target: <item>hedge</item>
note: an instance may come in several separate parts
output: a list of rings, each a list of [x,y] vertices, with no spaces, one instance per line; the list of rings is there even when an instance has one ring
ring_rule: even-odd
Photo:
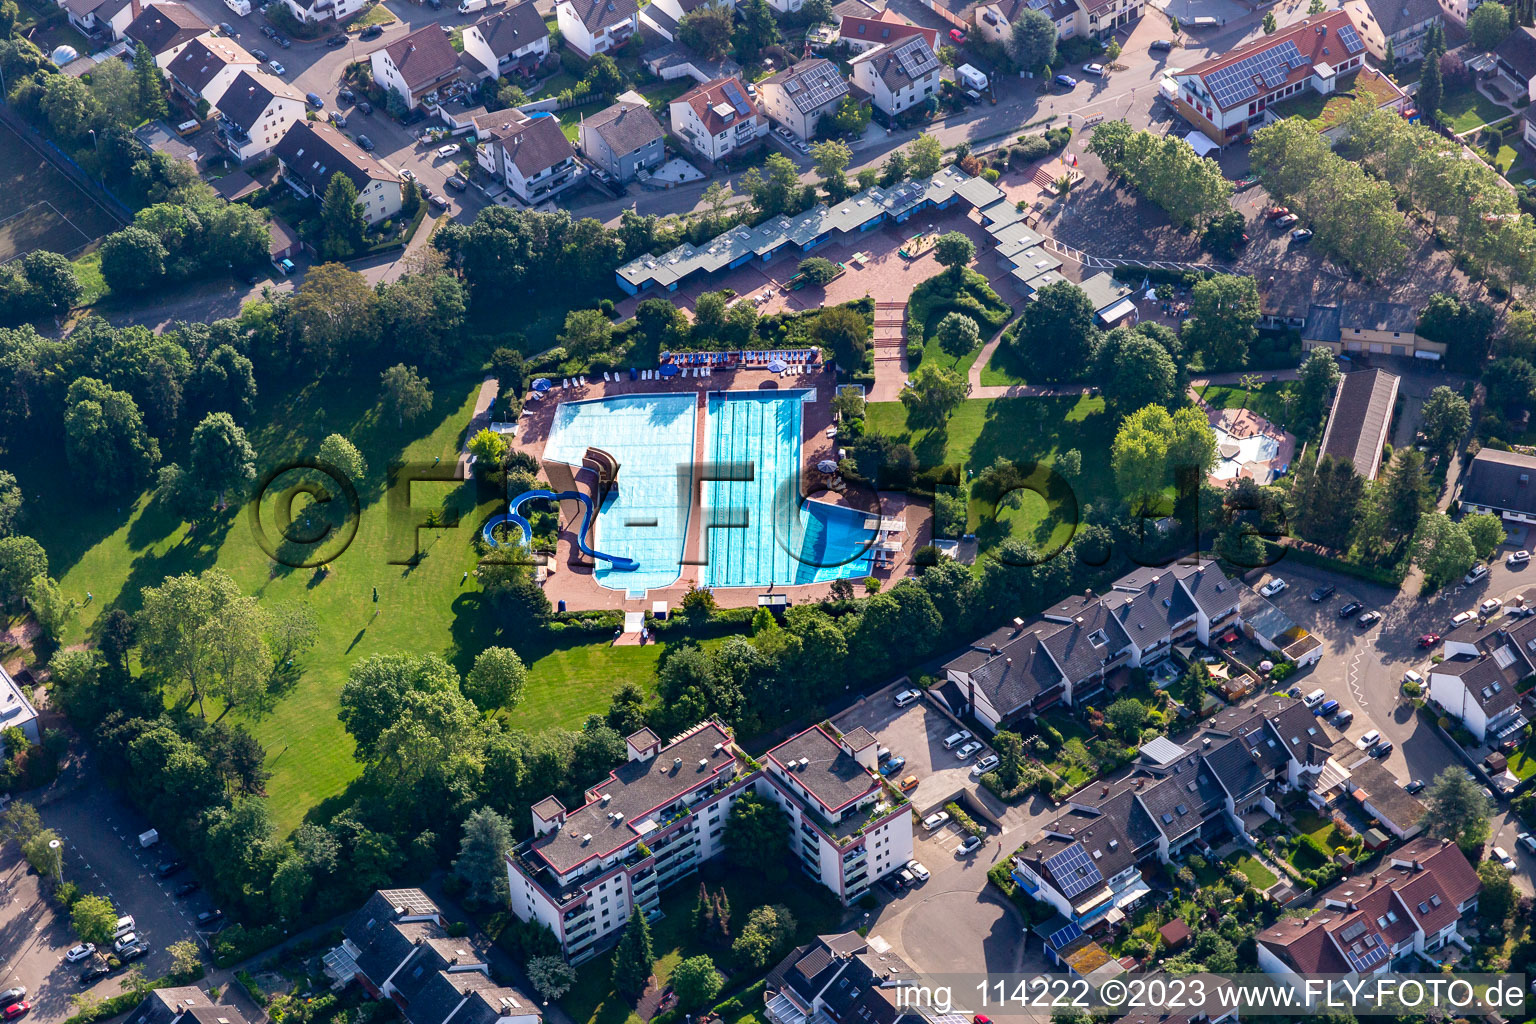
[[[1304,565],[1330,570],[1396,589],[1400,586],[1407,572],[1408,562],[1406,558],[1395,568],[1365,565],[1335,558],[1304,548],[1265,540],[1266,555],[1276,560],[1289,559]]]

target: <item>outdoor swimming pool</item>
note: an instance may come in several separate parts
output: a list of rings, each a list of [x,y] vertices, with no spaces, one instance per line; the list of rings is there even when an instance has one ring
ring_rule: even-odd
[[[670,586],[681,573],[688,522],[695,425],[695,396],[691,394],[648,394],[563,403],[557,408],[543,457],[578,467],[589,445],[608,451],[620,462],[619,485],[596,516],[591,545],[598,550],[635,559],[640,567],[632,571],[617,571],[604,561],[596,561],[595,576],[599,584],[613,590],[637,591]]]
[[[717,392],[708,396],[705,461],[709,468],[703,488],[704,564],[701,583],[709,587],[799,585],[870,574],[870,547],[875,534],[864,526],[869,517],[855,510],[816,501],[800,503],[802,408],[806,391]]]
[[[1217,426],[1212,428],[1217,442],[1218,458],[1209,476],[1223,480],[1237,478],[1244,466],[1253,463],[1269,463],[1279,455],[1279,445],[1275,438],[1260,434],[1238,438]]]

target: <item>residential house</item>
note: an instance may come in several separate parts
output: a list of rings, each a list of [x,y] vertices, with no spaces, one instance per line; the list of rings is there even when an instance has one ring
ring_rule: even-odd
[[[622,182],[630,182],[641,172],[658,166],[665,160],[664,131],[646,104],[622,101],[582,119],[578,128],[579,146],[582,153],[595,166]]]
[[[1460,480],[1459,502],[1463,511],[1496,514],[1509,521],[1520,523],[1536,523],[1536,486],[1531,485],[1536,473],[1536,457],[1520,453],[1483,448],[1477,454]]]
[[[1207,561],[1136,571],[1115,582],[1110,592],[1099,596],[1090,592],[1067,599],[1029,622],[1021,619],[984,637],[943,666],[949,687],[941,691],[954,713],[970,713],[991,732],[1020,717],[1032,717],[1057,702],[1078,704],[1102,690],[1108,674],[1123,666],[1144,667],[1168,655],[1175,640],[1193,636],[1206,644],[1222,624],[1240,625],[1239,603],[1247,588],[1227,578],[1213,562]]]
[[[1086,21],[1086,31],[1094,37],[1106,37],[1121,28],[1139,20],[1144,12],[1145,0],[1076,0]]]
[[[1073,0],[922,0],[925,6],[951,26],[999,45],[1006,45],[1011,38],[1011,25],[1026,8],[1048,16],[1057,28],[1058,39],[1065,39],[1088,33],[1088,4]]]
[[[493,78],[504,75],[530,77],[550,51],[548,28],[532,0],[524,0],[484,17],[463,30],[464,53],[479,62],[483,69],[479,76]]]
[[[624,45],[638,28],[638,0],[558,0],[555,6],[558,26],[564,43],[583,58],[589,59],[599,53],[604,53]]]
[[[374,81],[385,90],[396,92],[405,99],[407,106],[414,108],[444,85],[458,78],[463,68],[459,56],[436,23],[397,39],[370,54]]]
[[[736,8],[735,0],[654,0],[639,11],[640,23],[647,33],[657,35],[672,43],[678,40],[679,26],[687,15],[706,6],[722,6],[734,12]]]
[[[1303,350],[1324,346],[1337,354],[1360,353],[1388,355],[1438,361],[1445,355],[1447,345],[1419,337],[1416,332],[1418,316],[1416,309],[1409,304],[1374,301],[1343,301],[1334,306],[1314,306],[1308,309],[1305,326],[1301,330]]]
[[[1319,451],[1319,456],[1348,460],[1365,480],[1374,480],[1381,469],[1384,449],[1390,438],[1390,429],[1397,396],[1400,378],[1380,368],[1343,374],[1337,387],[1324,436]]]
[[[194,107],[202,100],[215,108],[236,77],[244,73],[256,73],[260,67],[259,61],[231,39],[209,35],[204,35],[191,41],[166,68],[173,89]]]
[[[1350,794],[1359,804],[1364,812],[1376,820],[1397,839],[1406,841],[1420,834],[1426,807],[1418,798],[1405,790],[1400,780],[1379,761],[1361,752],[1359,760],[1350,767]]]
[[[484,936],[450,936],[447,920],[431,898],[420,889],[376,890],[343,927],[343,940],[322,958],[323,968],[337,990],[355,981],[370,998],[392,1000],[409,1024],[523,1024],[538,1024],[542,1015],[537,1000],[491,978]]]
[[[940,62],[928,39],[920,34],[864,51],[851,59],[853,83],[871,96],[874,109],[890,119],[927,102],[938,94],[940,78]]]
[[[1177,111],[1213,141],[1224,146],[1263,124],[1268,106],[1307,90],[1326,95],[1334,93],[1340,79],[1364,64],[1365,44],[1347,11],[1337,11],[1305,19],[1172,75],[1177,91],[1172,103]]]
[[[236,1006],[217,1002],[196,986],[158,988],[149,992],[127,1018],[127,1024],[248,1024],[243,1014]]]
[[[1480,5],[1480,0],[1440,0],[1441,6],[1447,18],[1464,27],[1470,14]]]
[[[571,963],[588,960],[621,928],[634,907],[650,914],[659,907],[659,891],[692,874],[700,863],[721,853],[724,824],[737,797],[749,790],[778,804],[788,814],[793,848],[803,870],[847,903],[857,900],[880,877],[903,866],[912,856],[911,808],[875,771],[878,743],[862,728],[835,738],[816,726],[767,751],[760,768],[740,755],[726,728],[712,721],[697,726],[665,744],[648,728],[626,738],[629,760],[587,791],[585,805],[569,811],[552,796],[532,807],[535,836],[507,855],[512,910],[521,920],[540,921],[552,930]]]
[[[913,25],[893,10],[887,8],[873,17],[843,16],[839,23],[837,41],[855,54],[920,35],[926,38],[931,49],[938,50],[938,30]]]
[[[1479,743],[1497,744],[1516,736],[1529,722],[1521,708],[1521,693],[1527,679],[1536,673],[1536,618],[1501,619],[1494,623],[1468,622],[1444,635],[1443,660],[1428,667],[1429,699],[1451,717],[1457,719]]]
[[[338,130],[325,122],[301,120],[291,125],[275,148],[281,176],[300,196],[322,200],[333,176],[339,172],[349,178],[356,188],[366,223],[375,225],[399,213],[402,203],[400,180],[396,174],[358,147]]]
[[[744,84],[739,77],[728,77],[697,86],[671,101],[669,108],[671,127],[674,134],[709,162],[717,162],[737,151],[751,146],[768,133],[768,121],[749,98]]]
[[[302,254],[304,245],[296,231],[280,218],[275,217],[268,223],[269,235],[269,256],[274,266],[279,267],[283,260],[291,260]]]
[[[701,85],[717,79],[739,76],[742,68],[728,56],[712,59],[705,58],[696,51],[677,42],[666,42],[661,45],[646,51],[641,60],[647,70],[663,81],[670,81],[682,78],[689,78]]]
[[[276,77],[242,69],[224,92],[217,105],[220,142],[241,162],[257,159],[271,152],[294,123],[304,120],[307,108],[305,95]]]
[[[548,200],[581,181],[582,170],[576,159],[575,151],[564,135],[556,118],[545,112],[526,114],[515,107],[478,116],[475,120],[475,133],[480,142],[476,158],[481,167],[506,185],[521,202],[533,205]]]
[[[1011,859],[1011,875],[1032,898],[1050,904],[1066,919],[1083,931],[1122,920],[1152,890],[1142,875],[1124,821],[1100,808],[1076,807],[1044,826],[1041,832],[1022,845]]]
[[[1536,101],[1536,29],[1522,25],[1517,27],[1495,48],[1494,54],[1499,72],[1513,84],[1521,95]]]
[[[770,76],[757,83],[758,95],[764,111],[771,120],[803,140],[810,141],[815,137],[821,117],[834,111],[850,90],[847,81],[832,61],[817,57],[803,60]]]
[[[921,1024],[924,1018],[917,1008],[897,1002],[904,987],[917,984],[920,975],[877,938],[874,943],[854,932],[822,936],[794,950],[766,976],[764,997],[766,1018],[773,1024],[808,1024],[812,1021],[859,1021],[865,1024]]]
[[[1284,919],[1256,934],[1259,966],[1267,973],[1289,978],[1296,984],[1316,974],[1363,976],[1423,968],[1415,954],[1431,954],[1449,943],[1465,944],[1458,934],[1461,917],[1475,908],[1481,884],[1476,872],[1454,843],[1420,837],[1386,856],[1386,863],[1369,874],[1350,877],[1320,894],[1322,910],[1309,916]]]
[[[341,23],[363,10],[367,4],[367,0],[280,0],[296,19],[305,24],[319,24],[328,22]]]
[[[124,37],[132,44],[144,44],[154,56],[159,67],[164,70],[191,41],[209,31],[209,26],[187,7],[178,3],[160,3],[147,5],[124,31]]]
[[[0,733],[13,728],[20,728],[31,743],[40,743],[40,735],[37,712],[23,687],[4,668],[0,666]],[[0,757],[7,756],[3,736],[0,736]]]
[[[66,10],[70,23],[94,42],[105,43],[122,39],[127,27],[144,12],[140,0],[60,0],[60,5]]]
[[[1370,54],[1378,61],[1385,59],[1387,41],[1391,42],[1395,60],[1414,61],[1422,58],[1424,39],[1432,25],[1444,23],[1444,13],[1439,0],[1345,0],[1341,8],[1349,12]]]

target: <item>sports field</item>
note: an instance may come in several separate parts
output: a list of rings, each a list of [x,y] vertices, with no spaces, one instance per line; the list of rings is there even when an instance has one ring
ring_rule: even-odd
[[[71,256],[101,236],[121,226],[119,221],[43,157],[38,148],[40,141],[28,138],[0,121],[0,264],[40,248]]]

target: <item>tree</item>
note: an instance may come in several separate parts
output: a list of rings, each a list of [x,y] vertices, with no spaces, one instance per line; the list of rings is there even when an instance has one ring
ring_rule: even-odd
[[[846,177],[845,170],[851,160],[852,152],[847,144],[838,140],[827,140],[815,144],[810,148],[813,165],[832,201],[841,201],[850,191]]]
[[[356,186],[348,175],[339,171],[333,173],[325,190],[321,208],[321,220],[323,231],[320,253],[322,259],[327,261],[347,259],[358,251],[363,245],[367,224]]]
[[[185,939],[166,946],[166,951],[172,956],[171,973],[176,978],[189,980],[196,976],[202,966],[200,950],[196,942],[190,939]]]
[[[7,471],[0,469],[0,538],[10,535],[16,527],[21,516],[23,505],[23,497],[21,489],[14,475]]]
[[[475,457],[477,466],[484,467],[492,471],[500,469],[505,462],[509,448],[507,441],[499,434],[487,428],[482,428],[468,442],[468,451]]]
[[[1324,13],[1326,9],[1326,0],[1310,0],[1308,11],[1308,15],[1316,15]]]
[[[880,185],[887,188],[902,182],[908,175],[908,156],[900,149],[892,150],[881,170]]]
[[[1493,553],[1507,538],[1507,533],[1502,520],[1498,515],[1483,513],[1465,515],[1460,524],[1470,540],[1476,556],[1480,560],[1488,559]]]
[[[1326,456],[1318,461],[1306,460],[1293,479],[1290,493],[1292,514],[1297,525],[1307,539],[1338,548],[1347,548],[1361,514],[1361,507],[1365,491],[1365,483],[1349,460]]]
[[[83,81],[68,75],[48,75],[42,82],[43,91],[38,106],[56,135],[72,141],[83,141],[87,132],[97,121],[100,115],[99,103]]]
[[[318,366],[345,364],[355,352],[367,351],[377,342],[379,296],[365,278],[339,263],[324,263],[309,270],[290,303],[290,312],[298,350]]]
[[[1489,402],[1506,415],[1515,415],[1530,405],[1536,393],[1536,367],[1524,359],[1507,357],[1489,363],[1483,375]]]
[[[671,984],[678,998],[679,1008],[690,1009],[702,1007],[711,1002],[721,989],[723,980],[710,956],[705,953],[683,960],[674,969],[671,976]]]
[[[125,61],[101,61],[92,70],[89,80],[89,88],[99,112],[100,127],[119,130],[131,128],[139,122],[139,84],[134,72]]]
[[[1057,28],[1048,16],[1038,11],[1026,8],[1020,12],[1019,17],[1012,22],[1008,46],[1009,54],[1020,69],[1036,72],[1055,64],[1057,55]]]
[[[1098,356],[1106,406],[1114,417],[1119,418],[1148,405],[1172,406],[1179,398],[1177,369],[1167,351],[1153,339],[1133,329],[1118,326],[1106,336]]]
[[[433,395],[429,388],[430,381],[421,375],[415,367],[398,364],[381,373],[382,399],[386,408],[397,416],[397,425],[402,427],[406,420],[415,420],[429,411],[432,407]]]
[[[218,697],[224,705],[221,715],[238,708],[250,711],[263,711],[269,705],[272,658],[265,639],[263,616],[255,600],[243,594],[232,578],[221,569],[209,569],[199,575],[187,574],[168,578],[158,587],[144,589],[141,594],[142,607],[135,619],[141,660],[145,668],[163,683],[183,684],[202,715],[205,697]]]
[[[1256,338],[1260,306],[1257,284],[1252,277],[1244,275],[1214,275],[1198,282],[1192,290],[1189,317],[1184,324],[1183,335],[1186,343],[1204,352],[1208,366],[1228,368],[1245,365],[1249,347]]]
[[[739,868],[772,882],[781,882],[787,877],[786,860],[788,856],[788,821],[779,806],[752,793],[744,793],[733,805],[727,819],[721,841],[727,857]]]
[[[74,600],[66,596],[54,579],[46,575],[37,575],[28,584],[26,595],[27,604],[39,626],[50,640],[57,641],[64,625],[73,617],[76,607]]]
[[[42,876],[58,882],[62,874],[62,841],[59,835],[50,828],[36,832],[21,843],[22,853],[32,868]]]
[[[204,489],[218,494],[221,504],[228,489],[242,486],[255,477],[255,453],[244,432],[227,412],[209,413],[194,429],[191,438],[191,472]]]
[[[655,961],[655,954],[647,919],[637,905],[632,911],[612,957],[612,981],[615,989],[630,1000],[638,999],[648,985]]]
[[[531,958],[526,965],[526,972],[530,982],[541,997],[547,1000],[560,1000],[573,987],[577,978],[576,970],[561,957],[556,955],[546,955]]]
[[[908,159],[911,176],[917,179],[927,178],[938,172],[942,164],[943,148],[937,136],[930,134],[919,135],[909,146]]]
[[[133,68],[138,90],[139,111],[144,118],[153,119],[165,116],[167,109],[165,98],[164,79],[158,65],[146,44],[139,42],[134,49]]]
[[[1002,729],[993,736],[993,747],[999,761],[996,771],[998,783],[1005,792],[1010,792],[1020,784],[1024,763],[1024,740],[1018,733]]]
[[[505,902],[507,883],[505,857],[514,843],[511,823],[491,808],[480,808],[470,814],[464,824],[464,832],[459,853],[453,864],[455,875],[467,884],[470,898],[488,905],[494,901]]]
[[[0,814],[0,845],[13,840],[23,847],[35,836],[44,830],[40,816],[33,805],[16,799]]]
[[[1272,34],[1277,31],[1278,25],[1275,17],[1273,11],[1268,11],[1262,22],[1262,31],[1267,35]]]
[[[79,897],[70,909],[72,926],[83,942],[91,943],[104,948],[111,944],[119,915],[109,898],[92,893],[88,893]]]
[[[860,102],[851,94],[843,97],[832,111],[824,113],[818,124],[818,130],[836,136],[855,138],[861,136],[868,126],[872,116],[871,106]],[[860,173],[861,187],[871,187],[863,184],[865,171]],[[876,184],[881,180],[880,172],[876,172]],[[893,156],[900,151],[893,151]]]
[[[1131,129],[1125,122],[1111,122],[1096,128],[1088,143],[1089,151],[1100,157],[1109,169],[1166,212],[1176,224],[1188,227],[1229,211],[1232,187],[1215,161],[1201,157],[1185,139]]]
[[[909,422],[912,426],[942,427],[951,413],[963,403],[970,391],[970,384],[956,372],[931,363],[924,363],[912,374],[909,385],[901,391],[900,400],[906,408]]]
[[[44,250],[34,250],[21,258],[22,271],[33,292],[43,307],[52,312],[61,312],[70,308],[80,297],[82,289],[71,262],[62,255]]]
[[[1190,405],[1170,415],[1162,406],[1147,406],[1127,417],[1117,433],[1112,446],[1112,463],[1122,496],[1136,508],[1145,510],[1155,506],[1161,500],[1164,488],[1181,473],[1190,473],[1198,480],[1208,473],[1215,460],[1215,437],[1201,412]]]
[[[975,256],[975,246],[968,236],[958,231],[950,231],[940,236],[934,245],[935,261],[948,269],[952,277],[958,279],[965,268]]]
[[[1371,490],[1371,515],[1380,528],[1374,532],[1390,545],[1411,536],[1419,525],[1419,515],[1424,503],[1423,488],[1423,455],[1411,447],[1397,450],[1385,474]]]
[[[142,228],[131,226],[107,236],[100,248],[101,272],[106,283],[112,291],[126,294],[143,290],[164,278],[167,253],[159,239]]]
[[[363,455],[349,439],[340,434],[330,434],[322,442],[318,450],[319,459],[340,470],[354,485],[360,487],[367,475],[367,466]]]
[[[1396,70],[1396,58],[1395,49],[1392,41],[1389,37],[1386,41],[1383,58],[1380,66],[1383,73],[1389,76],[1394,75]],[[1323,0],[1314,0],[1314,3],[1319,3]]]
[[[1087,295],[1077,285],[1063,281],[1038,289],[1032,302],[1025,307],[1019,331],[1013,343],[1022,358],[1035,366],[1043,380],[1073,379],[1082,375],[1092,364],[1103,337],[1094,322],[1095,310]]]
[[[1202,235],[1202,244],[1215,255],[1224,259],[1233,259],[1245,238],[1246,222],[1242,214],[1235,210],[1229,210],[1212,218],[1207,222]]]
[[[1459,766],[1453,765],[1444,769],[1424,792],[1421,798],[1427,810],[1421,822],[1426,835],[1432,838],[1453,840],[1464,852],[1479,850],[1490,833],[1491,805],[1471,775]]]
[[[818,345],[831,351],[836,364],[850,370],[861,368],[864,363],[869,327],[863,316],[846,307],[834,306],[823,309],[816,317],[810,329],[811,338]]]
[[[731,43],[734,26],[732,8],[724,3],[707,3],[684,15],[678,26],[678,37],[680,42],[709,60],[717,60],[725,55]]]
[[[765,218],[792,211],[800,190],[799,171],[795,163],[781,153],[773,152],[765,161],[763,166],[766,176],[756,168],[750,169],[741,179],[739,185],[751,198],[754,207]]]
[[[583,76],[583,80],[587,82],[592,92],[605,95],[610,95],[618,91],[623,85],[623,77],[616,62],[609,54],[599,53],[591,59]]]
[[[797,273],[805,276],[813,285],[825,285],[835,278],[839,272],[836,265],[831,261],[823,257],[808,257],[800,262],[797,267]]]
[[[763,970],[779,959],[787,950],[795,932],[796,922],[788,908],[782,905],[755,906],[750,912],[745,924],[732,945],[732,952],[737,960],[749,965],[755,970]]]
[[[612,321],[598,309],[572,310],[565,318],[564,329],[558,340],[571,356],[585,357],[605,351],[610,347],[612,339]]]
[[[1439,109],[1444,98],[1443,79],[1437,55],[1426,53],[1422,68],[1421,76],[1415,99],[1420,111],[1438,122]]]
[[[66,398],[65,424],[66,454],[71,468],[85,485],[98,493],[118,494],[141,485],[160,458],[159,442],[148,433],[137,405],[131,396],[91,377],[79,377],[69,387]]]
[[[1493,0],[1487,0],[1469,15],[1466,22],[1466,27],[1470,43],[1477,50],[1490,51],[1498,47],[1511,32],[1511,23],[1508,7]]]
[[[14,535],[0,538],[0,600],[8,603],[24,595],[32,580],[48,572],[48,557],[40,543],[30,537]]]
[[[340,695],[338,716],[347,732],[353,737],[360,761],[371,759],[382,735],[395,721],[408,693],[437,693],[459,690],[460,683],[457,673],[440,655],[379,654],[365,658],[352,666]]]
[[[1448,455],[1466,435],[1471,425],[1470,407],[1467,401],[1451,388],[1443,385],[1435,387],[1421,409],[1421,427],[1432,453]]]
[[[1476,871],[1482,886],[1478,895],[1478,913],[1483,921],[1500,926],[1504,925],[1519,904],[1521,895],[1514,883],[1512,873],[1508,868],[1494,860],[1485,860],[1477,864]]]
[[[1104,713],[1106,723],[1121,740],[1129,744],[1137,741],[1148,720],[1148,707],[1140,701],[1131,697],[1123,697],[1110,704]]]
[[[773,10],[765,0],[746,0],[736,6],[741,20],[732,37],[738,62],[745,65],[757,62],[762,50],[779,42],[779,28]]]
[[[1329,396],[1339,380],[1340,373],[1335,355],[1327,347],[1318,347],[1311,350],[1303,361],[1298,376],[1295,422],[1300,426],[1300,433],[1309,434],[1314,430],[1322,416]]]
[[[958,311],[946,314],[941,320],[934,331],[941,347],[945,352],[958,358],[968,354],[981,345],[981,337],[978,325],[972,317]]]
[[[483,712],[500,708],[513,709],[522,699],[527,677],[526,668],[516,652],[507,647],[490,647],[481,651],[462,686],[464,692]]]

